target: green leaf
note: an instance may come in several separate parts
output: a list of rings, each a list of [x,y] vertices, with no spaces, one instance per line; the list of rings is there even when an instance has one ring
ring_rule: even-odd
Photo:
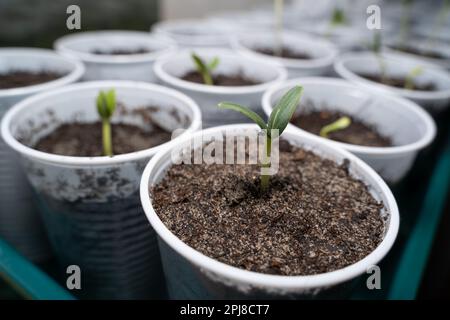
[[[209,62],[208,67],[209,70],[212,71],[218,67],[220,61],[218,57],[214,57],[212,60],[212,61]]]
[[[285,93],[273,110],[270,116],[267,128],[269,134],[272,129],[277,129],[280,131],[278,133],[280,136],[287,126],[295,111],[298,106],[303,89],[301,86],[295,86],[289,90],[286,94]]]
[[[267,126],[263,119],[256,113],[249,109],[241,105],[229,102],[222,102],[218,104],[219,108],[232,110],[237,111],[248,117],[261,127],[261,129],[267,129]]]
[[[351,119],[347,116],[343,116],[334,122],[330,124],[323,127],[320,131],[320,136],[327,138],[330,133],[347,128],[351,123]]]
[[[193,53],[191,55],[194,62],[196,66],[197,71],[202,75],[203,79],[205,84],[212,85],[213,85],[213,82],[208,68],[201,58],[197,55],[197,54]]]
[[[332,25],[342,25],[346,23],[346,18],[344,13],[341,9],[337,8],[335,8],[332,14],[332,18],[331,21]]]

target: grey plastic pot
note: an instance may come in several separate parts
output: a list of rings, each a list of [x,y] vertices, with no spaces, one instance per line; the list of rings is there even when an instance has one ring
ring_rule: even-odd
[[[331,272],[305,276],[284,276],[264,274],[248,271],[227,265],[203,254],[188,246],[169,230],[159,218],[153,207],[151,198],[149,194],[149,188],[159,182],[172,163],[172,159],[178,155],[176,150],[182,150],[182,147],[195,145],[201,141],[207,142],[217,138],[217,134],[239,136],[249,130],[254,131],[260,129],[255,125],[242,124],[210,128],[196,133],[173,144],[153,157],[146,167],[142,176],[140,191],[141,201],[147,217],[157,234],[166,279],[170,297],[174,299],[233,299],[278,298],[310,298],[316,296],[328,296],[333,292],[344,290],[351,280],[366,272],[368,268],[379,263],[393,245],[398,231],[399,223],[399,214],[396,202],[388,187],[378,174],[360,159],[346,151],[319,140],[300,135],[288,129],[283,133],[283,137],[295,145],[303,147],[321,156],[340,163],[347,158],[350,162],[349,170],[351,174],[365,183],[374,197],[383,202],[385,209],[382,214],[386,220],[386,228],[384,238],[377,248],[363,259],[347,267]]]
[[[51,256],[47,240],[33,200],[33,193],[19,165],[17,155],[5,143],[0,136],[0,235],[29,259],[36,262],[44,261]],[[56,88],[75,82],[80,79],[85,69],[81,63],[64,57],[50,50],[30,48],[0,48],[0,73],[5,73],[11,70],[44,71],[51,71],[66,74],[58,79],[44,83],[30,86],[7,89],[0,89],[0,120],[12,105],[29,96],[35,94]]]
[[[391,139],[395,146],[388,147],[373,147],[354,145],[326,139],[310,133],[292,124],[288,126],[302,135],[321,140],[347,150],[351,152],[363,160],[379,173],[387,182],[394,183],[399,182],[410,170],[418,153],[432,142],[436,134],[436,126],[431,116],[414,102],[398,97],[377,95],[369,90],[360,87],[345,80],[329,78],[298,78],[283,83],[266,91],[262,100],[262,105],[266,115],[270,115],[281,95],[294,85],[301,85],[304,89],[302,100],[309,105],[313,106],[314,110],[334,110],[343,112],[372,125],[380,132]],[[297,114],[302,112],[301,108],[297,108]]]
[[[64,273],[68,265],[79,265],[82,272],[82,288],[80,297],[109,299],[150,298],[162,298],[165,289],[161,272],[159,255],[154,234],[146,220],[139,201],[139,182],[143,168],[148,161],[164,144],[145,150],[109,157],[71,157],[41,152],[29,147],[60,124],[68,121],[90,122],[98,120],[95,99],[99,91],[114,88],[119,101],[125,105],[126,109],[117,113],[113,120],[136,124],[149,130],[151,126],[148,116],[162,127],[171,131],[178,128],[187,129],[182,135],[186,135],[202,126],[200,112],[194,101],[179,92],[158,86],[139,82],[119,81],[103,81],[78,84],[31,97],[17,104],[6,114],[2,124],[2,135],[6,143],[20,154],[26,174],[38,195],[41,206],[41,213],[53,248]],[[144,110],[144,106],[153,106]],[[132,112],[139,108],[139,112]]]

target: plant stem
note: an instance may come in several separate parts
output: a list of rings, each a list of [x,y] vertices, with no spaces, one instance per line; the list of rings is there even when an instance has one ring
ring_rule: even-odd
[[[112,144],[111,125],[109,119],[103,119],[102,122],[102,134],[103,148],[103,152],[105,156],[113,156],[112,148]]]
[[[202,73],[203,80],[205,84],[209,85],[213,85],[213,81],[211,76],[209,72],[206,71]]]
[[[266,133],[265,144],[265,156],[263,159],[262,167],[265,168],[270,168],[271,164],[270,162],[271,150],[272,141],[271,137],[267,134]],[[268,189],[270,177],[270,175],[261,175],[261,191],[264,192]]]

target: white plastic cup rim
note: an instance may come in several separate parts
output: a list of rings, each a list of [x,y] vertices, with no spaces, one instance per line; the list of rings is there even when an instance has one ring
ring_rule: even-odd
[[[177,53],[157,60],[152,67],[157,77],[174,87],[187,90],[209,94],[223,94],[227,95],[260,93],[264,91],[273,85],[287,78],[287,71],[282,67],[271,63],[267,63],[257,59],[242,56],[235,52],[229,49],[213,48],[194,48],[190,49],[185,49]],[[171,75],[165,71],[165,64],[170,63],[170,61],[182,55],[194,51],[199,54],[211,52],[217,53],[218,57],[227,55],[237,57],[242,60],[242,64],[244,64],[246,60],[250,60],[261,65],[261,68],[270,68],[276,71],[278,75],[275,79],[255,85],[237,86],[221,86],[201,84],[187,81]]]
[[[334,144],[349,151],[361,154],[365,154],[382,157],[385,155],[397,155],[409,153],[423,148],[430,144],[435,138],[437,129],[434,121],[430,115],[422,108],[412,101],[400,97],[390,96],[383,96],[383,99],[389,100],[397,107],[403,108],[405,112],[416,114],[421,120],[425,126],[425,134],[418,140],[408,144],[385,147],[376,147],[355,145],[347,143],[327,139],[308,132],[292,124],[288,126],[295,130],[300,130],[303,134],[323,141],[329,143]],[[288,88],[306,83],[327,84],[344,88],[348,88],[366,93],[371,95],[370,90],[362,88],[346,80],[340,79],[317,77],[306,77],[304,78],[292,79],[274,86],[265,92],[262,98],[262,106],[265,113],[270,114],[273,108],[271,103],[272,97],[277,91],[284,88]]]
[[[132,64],[146,62],[151,62],[163,55],[168,53],[176,47],[176,45],[172,40],[161,35],[149,34],[151,33],[140,31],[114,30],[106,30],[102,31],[88,31],[80,33],[70,34],[57,39],[54,44],[54,48],[56,51],[76,57],[84,62],[100,64]],[[85,52],[69,48],[68,45],[72,42],[88,37],[98,37],[100,43],[102,37],[117,36],[115,37],[123,36],[125,43],[128,35],[132,35],[140,37],[144,40],[151,40],[155,42],[159,41],[167,44],[167,48],[144,53],[122,55],[112,55],[104,54],[100,55],[88,52]]]
[[[84,65],[80,62],[74,59],[69,58],[59,54],[57,52],[47,49],[16,47],[9,47],[7,48],[0,48],[0,58],[2,54],[4,54],[27,57],[40,56],[44,55],[56,59],[65,61],[68,64],[73,66],[73,70],[69,73],[57,79],[49,81],[44,83],[22,87],[6,89],[0,89],[0,98],[24,95],[30,95],[41,91],[45,91],[66,85],[75,82],[81,78],[85,71]]]
[[[335,71],[343,78],[353,82],[358,83],[367,87],[378,88],[395,93],[401,96],[412,99],[428,100],[433,101],[433,100],[450,99],[450,89],[431,91],[407,90],[409,89],[398,88],[375,82],[364,78],[353,72],[346,67],[346,62],[356,59],[369,59],[373,58],[374,54],[370,52],[362,52],[360,53],[346,53],[337,59],[334,64]],[[396,53],[383,52],[383,57],[389,60],[395,60],[401,63],[402,60],[416,66],[428,66],[423,72],[441,77],[447,77],[450,84],[450,74],[437,65],[428,62],[421,59],[406,57]]]
[[[283,35],[292,39],[297,38],[305,42],[309,42],[311,46],[318,45],[322,46],[328,52],[325,55],[308,59],[301,59],[287,58],[272,56],[258,52],[253,49],[248,47],[241,43],[244,38],[253,36],[253,34],[258,35],[262,35],[265,37],[270,37],[270,33],[264,32],[265,33],[255,31],[238,35],[232,39],[231,43],[234,48],[246,56],[252,56],[269,61],[273,61],[279,63],[284,66],[290,68],[302,68],[309,69],[320,68],[332,65],[335,59],[338,54],[338,50],[330,41],[299,32],[283,30]]]
[[[183,257],[196,264],[202,269],[232,280],[251,285],[290,290],[301,289],[311,289],[330,286],[341,283],[354,278],[361,274],[365,273],[370,266],[375,265],[388,253],[396,238],[399,226],[399,211],[394,196],[386,184],[379,175],[364,162],[349,152],[329,144],[322,143],[323,147],[342,155],[352,163],[356,163],[366,174],[370,175],[385,195],[387,200],[386,206],[390,215],[389,226],[383,240],[374,251],[361,260],[344,268],[329,272],[320,274],[301,276],[287,276],[263,274],[234,267],[218,261],[203,254],[184,243],[168,229],[153,210],[149,194],[149,178],[151,173],[158,168],[160,160],[172,150],[169,146],[154,156],[149,162],[144,170],[140,185],[140,196],[145,213],[153,228],[162,240]],[[177,141],[175,146],[179,146],[199,136],[231,129],[252,129],[259,130],[258,125],[248,124],[237,124],[211,128],[198,132]],[[303,141],[318,144],[317,140],[308,137],[300,136]],[[298,134],[289,129],[285,131],[298,136]]]
[[[150,91],[162,93],[173,97],[183,102],[192,112],[192,120],[189,126],[177,139],[201,128],[201,113],[199,108],[195,102],[187,96],[175,90],[158,85],[143,82],[120,80],[114,81],[94,81],[74,84],[58,89],[36,95],[25,99],[16,104],[5,114],[1,124],[1,134],[6,144],[24,156],[44,162],[68,165],[93,166],[97,166],[117,164],[129,162],[150,157],[157,153],[161,148],[174,142],[176,139],[151,148],[130,153],[118,155],[111,157],[106,156],[90,157],[82,157],[66,156],[47,153],[36,150],[21,143],[13,136],[10,130],[11,121],[15,118],[16,114],[20,113],[23,109],[31,108],[35,102],[50,99],[55,96],[91,88],[105,89],[113,87],[118,88],[145,89]]]

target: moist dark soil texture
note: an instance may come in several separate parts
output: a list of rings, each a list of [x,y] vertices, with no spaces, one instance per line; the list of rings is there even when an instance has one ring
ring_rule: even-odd
[[[399,88],[405,88],[405,78],[401,77],[384,77],[382,80],[379,75],[369,74],[360,74],[358,75],[369,80],[390,86],[396,87]],[[424,84],[420,84],[414,83],[412,90],[421,91],[435,91],[436,87],[434,83],[429,82]]]
[[[447,58],[443,55],[433,51],[421,50],[414,48],[410,47],[398,46],[394,46],[393,49],[403,52],[421,56],[429,58],[438,59],[445,59]]]
[[[69,156],[77,156],[90,157],[103,155],[102,140],[102,125],[100,121],[91,123],[69,123],[63,124],[57,128],[51,133],[40,140],[34,147],[34,149],[48,153]],[[123,123],[116,123],[112,125],[112,135],[113,153],[116,155],[128,153],[146,149],[159,145],[171,139],[171,134],[163,129],[155,126],[152,131],[146,131],[137,126]]]
[[[333,111],[323,110],[304,113],[297,116],[290,121],[297,126],[311,133],[318,135],[323,127],[336,121],[345,115],[351,119],[351,123],[347,128],[333,132],[328,135],[328,138],[337,141],[357,145],[376,147],[388,147],[393,145],[390,138],[382,135],[377,132],[376,129],[355,118],[343,113]]]
[[[217,86],[243,86],[256,85],[262,82],[260,82],[255,80],[247,77],[241,73],[229,75],[219,74],[212,76],[213,84]],[[195,71],[190,71],[182,76],[181,79],[191,82],[204,84],[203,78],[199,72]]]
[[[372,197],[363,183],[349,176],[347,159],[341,166],[303,149],[290,146],[286,141],[280,141],[280,167],[278,173],[272,177],[269,191],[262,195],[259,190],[259,167],[255,165],[224,165],[220,164],[200,165],[172,165],[162,181],[150,189],[154,209],[167,227],[184,242],[207,256],[236,267],[267,274],[290,275],[311,275],[340,269],[361,260],[376,248],[383,238],[385,221],[379,214],[384,205]]]
[[[283,47],[281,51],[282,52],[277,53],[273,48],[258,48],[254,50],[257,51],[257,52],[268,55],[282,57],[280,58],[298,59],[302,60],[309,59],[313,59],[311,58],[313,57],[306,53],[302,52],[298,52],[293,50],[289,48]]]
[[[137,49],[119,49],[107,50],[103,50],[97,49],[92,51],[92,53],[99,55],[126,55],[143,54],[151,52],[151,51],[145,48],[139,48]]]
[[[5,73],[0,73],[0,89],[7,89],[30,86],[43,83],[58,79],[64,76],[64,74],[48,71],[44,71],[34,72],[28,71],[16,70]]]

